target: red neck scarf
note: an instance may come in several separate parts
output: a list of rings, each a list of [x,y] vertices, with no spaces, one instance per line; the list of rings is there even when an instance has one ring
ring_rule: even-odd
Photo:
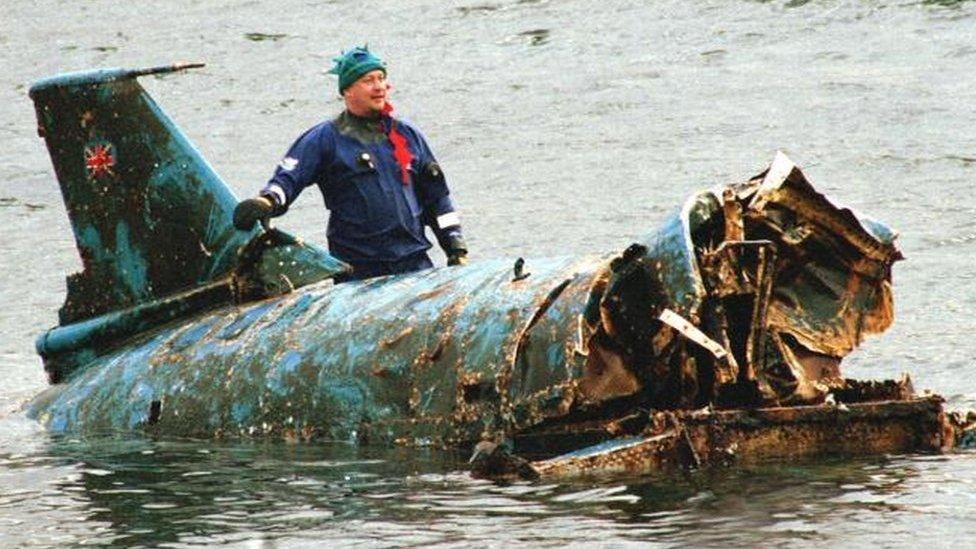
[[[391,103],[386,102],[381,112],[383,116],[389,117],[389,122],[387,135],[393,146],[393,156],[400,168],[402,181],[404,186],[409,185],[410,179],[409,168],[414,157],[410,150],[409,145],[406,139],[399,131],[396,126],[396,120],[391,116],[394,109]]]

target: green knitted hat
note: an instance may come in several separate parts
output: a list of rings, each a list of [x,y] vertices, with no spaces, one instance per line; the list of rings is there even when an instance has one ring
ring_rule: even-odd
[[[328,72],[339,77],[338,85],[340,94],[363,75],[371,71],[379,69],[386,73],[386,67],[382,60],[369,51],[367,46],[355,47],[333,59],[334,65]]]

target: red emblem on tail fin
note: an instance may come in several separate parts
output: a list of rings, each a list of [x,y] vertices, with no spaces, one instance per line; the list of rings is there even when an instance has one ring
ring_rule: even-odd
[[[106,143],[89,146],[84,151],[85,164],[89,179],[98,179],[106,175],[114,175],[113,167],[114,169],[116,162],[112,144]]]

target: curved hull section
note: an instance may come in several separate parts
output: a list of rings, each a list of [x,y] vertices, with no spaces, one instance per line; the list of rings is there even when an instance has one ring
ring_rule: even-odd
[[[598,258],[566,258],[528,264],[531,276],[515,282],[509,262],[493,261],[459,269],[451,268],[334,286],[326,282],[244,307],[231,306],[147,333],[138,342],[93,362],[65,383],[52,387],[32,404],[30,411],[52,431],[158,429],[176,435],[274,435],[287,437],[471,439],[506,422],[528,422],[558,405],[571,379],[578,377],[582,359],[574,355],[576,327],[593,273],[605,262]]]

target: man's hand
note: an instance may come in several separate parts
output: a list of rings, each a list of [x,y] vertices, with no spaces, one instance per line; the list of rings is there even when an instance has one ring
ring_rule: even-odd
[[[251,230],[255,223],[270,216],[274,210],[274,204],[269,198],[262,196],[248,199],[241,202],[236,206],[233,216],[233,223],[236,229],[243,231]]]
[[[448,235],[442,244],[445,250],[447,257],[447,265],[452,266],[465,265],[468,263],[467,252],[467,247],[465,242],[459,231]]]

